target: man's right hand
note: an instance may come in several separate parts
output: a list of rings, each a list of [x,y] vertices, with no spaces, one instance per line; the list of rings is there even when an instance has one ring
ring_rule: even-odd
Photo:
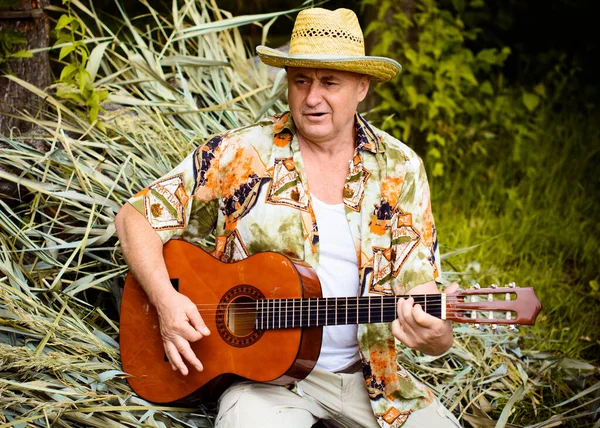
[[[157,303],[156,307],[159,317],[161,334],[166,354],[173,370],[179,370],[184,376],[189,373],[186,362],[199,371],[203,371],[203,365],[191,349],[190,342],[195,342],[206,336],[210,335],[210,331],[204,322],[196,306],[188,297],[173,290],[174,291]]]

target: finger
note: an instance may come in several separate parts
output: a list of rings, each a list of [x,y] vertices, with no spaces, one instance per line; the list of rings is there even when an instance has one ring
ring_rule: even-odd
[[[403,303],[402,308],[402,315],[404,320],[406,324],[412,328],[415,324],[414,318],[413,315],[413,310],[414,300],[411,296]]]
[[[413,306],[412,315],[413,319],[416,325],[423,328],[430,328],[434,326],[439,319],[427,313],[422,309],[421,305],[418,304]]]
[[[203,366],[200,361],[196,356],[191,347],[188,341],[187,341],[180,338],[176,341],[175,345],[179,354],[183,356],[183,358],[197,370],[202,372]]]
[[[396,313],[397,311],[397,318],[399,322],[401,325],[405,324],[404,316],[403,315],[404,311],[403,308],[406,301],[407,300],[403,298],[399,298],[397,304]]]
[[[193,342],[197,341],[203,337],[202,333],[193,327],[189,322],[186,322],[180,326],[178,330],[179,335],[187,341],[189,342]]]
[[[456,292],[459,288],[460,287],[458,283],[451,283],[444,291],[445,294],[452,294]]]
[[[193,328],[199,332],[204,336],[210,335],[210,331],[204,322],[204,321],[196,308],[194,306],[193,310],[188,311],[187,314],[189,321]]]
[[[175,345],[170,341],[165,341],[164,344],[166,353],[172,367],[174,367],[174,370],[178,370],[184,375],[188,375],[188,370],[182,359],[180,354]]]
[[[407,335],[398,319],[397,319],[392,322],[391,328],[392,330],[392,334],[401,342],[408,347],[411,348],[413,347],[413,344],[409,336]]]

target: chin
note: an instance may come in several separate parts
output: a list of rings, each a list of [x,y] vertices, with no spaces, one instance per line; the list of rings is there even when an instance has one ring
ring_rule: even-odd
[[[304,137],[313,141],[317,141],[326,139],[331,133],[329,129],[322,129],[325,127],[312,125],[304,126],[300,131]]]

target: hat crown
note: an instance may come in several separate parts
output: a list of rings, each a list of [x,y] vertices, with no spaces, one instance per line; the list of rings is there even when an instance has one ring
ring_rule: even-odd
[[[301,11],[297,16],[291,38],[289,51],[289,55],[314,55],[365,56],[364,38],[356,14],[348,9],[337,9],[333,11],[320,8],[312,8]]]

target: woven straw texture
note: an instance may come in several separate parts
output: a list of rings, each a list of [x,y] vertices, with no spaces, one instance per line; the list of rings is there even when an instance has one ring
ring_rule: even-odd
[[[289,51],[287,55],[276,50],[261,46],[256,47],[257,53],[263,63],[272,66],[281,68],[287,66],[313,68],[323,68],[354,72],[369,75],[379,81],[387,81],[393,79],[401,69],[400,63],[388,58],[365,56],[364,37],[357,17],[354,12],[348,9],[339,9],[332,11],[320,8],[312,8],[301,11],[297,16],[291,38]]]

